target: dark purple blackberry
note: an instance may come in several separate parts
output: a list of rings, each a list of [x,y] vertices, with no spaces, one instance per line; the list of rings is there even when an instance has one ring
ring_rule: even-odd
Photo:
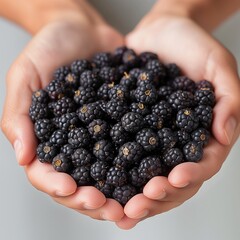
[[[114,85],[114,82],[110,83],[105,83],[102,85],[100,87],[97,91],[97,95],[99,99],[104,100],[109,100],[109,95],[108,93],[110,89],[114,87],[115,83]]]
[[[49,118],[50,114],[50,112],[47,104],[43,103],[36,102],[32,102],[29,109],[29,115],[32,121],[34,122],[41,119]]]
[[[176,145],[177,141],[178,140],[176,135],[174,131],[173,133],[173,130],[169,128],[163,128],[159,130],[158,133],[160,146],[162,151],[164,151],[170,148],[172,148]]]
[[[199,128],[195,130],[191,133],[191,136],[192,140],[200,144],[202,144],[202,146],[206,146],[208,144],[210,137],[210,132],[204,128]]]
[[[50,98],[54,100],[60,99],[65,95],[66,91],[64,84],[64,82],[62,81],[58,81],[60,80],[56,79],[52,81],[47,85],[47,86],[45,90],[47,91]]]
[[[94,89],[90,87],[83,87],[81,86],[75,91],[74,98],[75,103],[81,106],[82,105],[93,102],[96,100],[96,93]]]
[[[170,81],[175,79],[175,78],[180,76],[181,75],[181,71],[179,67],[175,64],[173,63],[169,63],[171,64],[167,64],[166,67],[166,71],[167,77]]]
[[[79,126],[80,126],[80,121],[76,113],[74,112],[70,112],[72,113],[67,113],[61,116],[58,121],[58,127],[63,130],[66,131],[70,131],[70,130]]]
[[[151,114],[147,115],[144,119],[144,120],[146,127],[151,128],[155,130],[159,130],[163,128],[164,124],[164,121],[162,117],[155,114]]]
[[[124,160],[130,164],[134,164],[138,162],[140,162],[139,161],[143,155],[144,151],[143,152],[143,148],[139,143],[135,142],[128,142],[124,144],[119,148],[118,157]]]
[[[108,162],[113,160],[115,156],[115,149],[113,145],[110,141],[105,140],[101,140],[97,142],[94,145],[93,149],[93,153],[97,159]]]
[[[41,120],[37,120],[34,125],[34,131],[37,138],[41,141],[48,141],[52,134],[55,129],[55,128],[52,122],[48,119],[39,119]]]
[[[106,66],[106,67],[101,68],[99,72],[99,76],[102,81],[102,82],[109,83],[114,82],[118,82],[119,77],[118,74],[117,70],[115,68]]]
[[[136,88],[135,93],[135,97],[138,102],[144,103],[148,105],[152,105],[153,104],[157,101],[158,97],[157,91],[154,85],[148,83],[146,84],[142,84]]]
[[[122,59],[123,64],[125,65],[129,68],[133,68],[138,67],[140,60],[139,62],[139,57],[137,55],[134,50],[130,49],[126,50],[123,54]]]
[[[190,133],[186,132],[188,131],[182,130],[177,130],[176,133],[178,140],[177,144],[180,148],[184,146],[185,144],[191,140],[191,136]]]
[[[115,188],[112,195],[113,195],[113,198],[117,201],[123,206],[134,196],[137,194],[137,191],[135,187],[129,184],[127,185],[120,186]]]
[[[106,66],[111,66],[112,64],[112,55],[110,53],[106,52],[102,52],[95,54],[95,55],[92,60],[96,67],[98,68],[102,68]]]
[[[213,91],[208,88],[203,88],[196,90],[196,91],[194,95],[195,100],[198,104],[199,105],[207,105],[213,107],[215,104],[215,95]]]
[[[88,133],[87,129],[86,129],[82,127],[78,127],[80,128],[75,128],[71,130],[70,131],[68,134],[68,143],[72,145],[77,148],[85,147],[89,145],[91,140],[90,138],[90,134]]]
[[[139,165],[138,171],[141,178],[149,180],[150,179],[156,176],[158,176],[162,175],[163,171],[163,169],[161,161],[159,157],[157,156],[149,156],[143,159],[142,159]]]
[[[136,89],[132,89],[134,90],[131,90],[129,94],[129,98],[130,102],[137,102],[137,100],[135,96]]]
[[[153,84],[154,82],[154,76],[152,72],[148,71],[140,71],[142,72],[138,75],[137,82],[137,86],[149,84]]]
[[[78,76],[80,76],[83,72],[87,70],[91,70],[92,68],[91,62],[85,59],[78,59],[80,60],[76,60],[71,63],[71,71]]]
[[[126,131],[131,133],[135,133],[140,130],[143,126],[144,124],[144,120],[142,115],[138,113],[134,112],[129,112],[125,114],[124,114],[122,118],[121,117],[121,122],[123,127]]]
[[[192,132],[194,130],[199,126],[199,119],[195,111],[189,108],[185,108],[178,111],[176,117],[176,126],[180,129],[182,129],[188,132]]]
[[[115,68],[117,73],[118,79],[119,82],[121,78],[121,77],[125,75],[123,74],[129,71],[129,69],[126,65],[122,64],[123,65],[115,66]]]
[[[125,87],[129,90],[131,90],[135,88],[136,86],[137,79],[129,74],[128,74],[125,72],[123,77],[122,77],[120,81],[120,85],[126,86]]]
[[[126,170],[130,164],[128,163],[130,162],[126,161],[126,159],[119,157],[121,156],[116,156],[118,157],[115,157],[112,163],[112,165],[117,167],[120,168],[124,169]]]
[[[105,138],[109,136],[109,124],[105,121],[101,119],[95,119],[87,127],[89,132],[93,139],[100,140]]]
[[[160,83],[163,83],[165,81],[166,75],[166,71],[165,66],[157,59],[153,59],[155,60],[151,60],[147,62],[146,66],[146,70],[147,70],[153,73],[153,75],[157,78]]]
[[[87,70],[83,72],[80,77],[80,86],[87,88],[91,87],[92,88],[97,89],[100,85],[101,87],[102,81],[99,77],[96,71],[92,70]]]
[[[201,88],[208,89],[214,91],[214,87],[213,87],[212,83],[207,80],[202,80],[196,83],[197,90],[198,89],[203,89]]]
[[[69,157],[62,153],[59,154],[53,158],[52,165],[55,170],[59,172],[62,172],[67,173],[72,169],[72,165],[71,160]]]
[[[138,68],[132,68],[129,72],[129,74],[130,76],[135,78],[136,79],[137,79],[139,75],[143,70],[144,69]]]
[[[55,71],[53,75],[54,79],[56,79],[58,81],[64,81],[65,78],[71,71],[69,66],[62,66],[60,67]]]
[[[59,150],[57,146],[50,142],[44,142],[39,144],[36,151],[37,153],[37,157],[40,162],[45,163],[51,163],[54,157],[57,155]]]
[[[106,183],[105,181],[98,181],[94,186],[101,192],[103,193],[106,198],[112,198],[112,194],[114,189],[114,186],[111,185]]]
[[[160,86],[158,90],[158,95],[159,99],[163,100],[167,100],[169,97],[173,92],[174,91],[172,87],[170,86],[162,85],[164,86]]]
[[[210,129],[211,127],[212,122],[213,118],[213,108],[210,106],[204,105],[200,105],[198,106],[194,109],[199,119],[200,125],[207,129]]]
[[[179,90],[188,91],[193,93],[195,91],[196,87],[196,83],[192,80],[189,78],[185,76],[180,76],[176,78],[172,81],[172,86],[175,90]]]
[[[71,175],[72,177],[75,181],[77,185],[78,186],[87,186],[92,185],[93,180],[90,175],[90,166],[81,166],[76,168],[72,171]]]
[[[110,137],[111,137],[113,142],[117,145],[119,146],[125,143],[129,140],[129,135],[125,130],[121,124],[120,122],[119,122],[114,125],[113,126],[110,131]]]
[[[64,97],[56,101],[53,108],[53,112],[54,116],[59,117],[67,113],[70,113],[75,111],[76,109],[76,105],[72,99],[67,97]]]
[[[124,101],[120,101],[116,99],[111,99],[113,100],[108,101],[106,105],[106,111],[108,115],[111,119],[117,120],[121,118],[128,110],[128,106],[127,105]]]
[[[157,134],[151,129],[149,128],[145,128],[141,130],[136,134],[136,142],[137,142],[143,147],[145,151],[150,152],[156,150],[159,146],[159,138]]]
[[[108,163],[104,161],[97,161],[91,165],[90,170],[90,174],[92,178],[96,181],[102,181],[106,179],[106,177],[109,167]]]
[[[134,102],[130,104],[130,111],[133,112],[141,114],[143,116],[144,116],[150,113],[150,111],[149,107],[142,103],[138,103]]]
[[[78,77],[76,74],[72,73],[68,73],[65,78],[64,81],[65,79],[65,86],[71,89],[72,90],[78,87],[79,84]]]
[[[163,100],[160,101],[156,104],[152,106],[152,113],[157,115],[158,116],[159,116],[165,120],[168,120],[172,118],[172,110],[171,106],[167,101]]]
[[[122,59],[124,52],[128,50],[129,49],[125,46],[121,46],[121,47],[116,48],[113,53],[113,61],[115,65],[119,65],[122,64]]]
[[[122,186],[126,184],[128,180],[128,176],[126,171],[121,168],[119,168],[115,166],[113,166],[107,171],[106,178],[106,183],[112,185],[116,187],[118,186]]]
[[[66,144],[68,140],[67,138],[68,136],[67,131],[65,131],[58,129],[59,130],[55,130],[52,134],[49,140],[52,143],[59,147],[61,147]]]
[[[129,91],[127,87],[123,85],[118,84],[114,86],[114,87],[110,89],[108,93],[109,97],[109,99],[116,99],[120,101],[127,101],[129,98]]]
[[[174,167],[184,162],[184,159],[182,151],[178,148],[172,148],[167,150],[165,150],[167,151],[163,153],[162,159],[163,163],[169,167]]]
[[[60,152],[70,157],[72,157],[70,156],[74,153],[75,149],[74,146],[70,145],[72,144],[66,143],[68,144],[63,145],[60,150]]]
[[[103,111],[99,103],[95,102],[93,103],[89,103],[84,105],[80,108],[78,110],[78,116],[81,121],[86,124],[88,124],[95,119],[101,119],[101,118],[103,115]]]
[[[189,141],[183,148],[183,153],[186,160],[190,162],[199,162],[201,159],[203,155],[203,149],[202,145],[194,141]]]
[[[144,52],[143,52],[139,54],[140,62],[141,66],[144,67],[149,61],[154,60],[158,60],[158,55],[152,52],[146,51]]]
[[[48,93],[44,90],[42,89],[40,89],[38,90],[34,92],[33,91],[32,98],[32,103],[38,103],[47,104],[49,102],[49,98]]]
[[[73,165],[75,168],[80,167],[84,165],[90,165],[93,160],[93,158],[92,154],[88,153],[90,152],[84,148],[77,148],[77,150],[76,148],[71,156],[72,161]]]
[[[128,175],[129,183],[136,187],[143,187],[147,182],[147,180],[139,176],[139,174],[138,167],[133,167],[130,171],[129,169]]]
[[[182,90],[178,90],[174,92],[169,96],[168,101],[173,109],[178,110],[185,108],[192,107],[195,105],[194,95],[191,92]]]

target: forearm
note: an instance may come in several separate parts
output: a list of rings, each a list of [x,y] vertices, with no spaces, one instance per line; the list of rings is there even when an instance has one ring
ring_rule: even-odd
[[[184,16],[190,17],[205,29],[208,31],[212,31],[215,28],[231,15],[240,9],[240,1],[238,0],[181,0],[159,0],[155,5],[152,11],[156,13],[160,13],[177,14]]]

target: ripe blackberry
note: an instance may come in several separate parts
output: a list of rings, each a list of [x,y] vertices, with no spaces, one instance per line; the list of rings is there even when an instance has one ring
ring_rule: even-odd
[[[164,86],[160,86],[158,89],[158,95],[159,99],[163,100],[167,100],[169,97],[173,92],[174,91],[172,87],[170,86],[162,85]]]
[[[48,94],[51,99],[56,100],[61,98],[65,95],[66,91],[64,84],[64,82],[62,81],[58,81],[60,80],[56,79],[52,81],[47,85],[47,86],[45,90],[46,90]]]
[[[76,113],[74,112],[70,112],[72,113],[67,113],[61,116],[58,120],[58,127],[63,130],[65,131],[69,131],[74,128],[78,127],[80,125],[80,121]]]
[[[101,68],[99,72],[99,76],[102,81],[103,82],[105,83],[118,82],[119,77],[118,74],[117,70],[115,68],[106,66],[102,68]]]
[[[147,180],[139,176],[139,174],[138,167],[133,167],[130,171],[129,169],[128,175],[129,183],[136,187],[140,187],[144,186],[147,182]]]
[[[182,130],[177,130],[176,132],[177,138],[178,140],[177,145],[181,148],[188,142],[191,140],[191,136],[190,133],[186,132],[188,131]]]
[[[95,54],[95,55],[92,60],[93,62],[97,68],[102,68],[106,66],[111,66],[112,64],[112,55],[110,53],[106,52],[102,52]]]
[[[76,104],[81,105],[79,106],[89,103],[94,102],[96,98],[96,93],[93,88],[90,87],[86,87],[80,86],[75,92],[74,96],[74,100]]]
[[[91,165],[90,170],[90,174],[92,178],[96,181],[102,181],[106,179],[106,177],[109,167],[108,163],[103,161],[97,161]]]
[[[71,174],[72,177],[75,181],[78,187],[79,186],[85,186],[92,185],[92,182],[93,180],[90,175],[90,166],[84,166],[86,165],[82,166],[81,166],[74,169]]]
[[[128,67],[125,65],[123,64],[115,67],[117,73],[118,79],[119,82],[121,78],[124,74],[125,73],[129,71]]]
[[[67,131],[65,131],[58,129],[59,130],[55,130],[52,134],[49,140],[52,143],[59,147],[61,147],[66,144],[68,140],[67,138],[68,136]]]
[[[130,102],[137,102],[137,100],[135,96],[136,89],[132,89],[134,90],[131,90],[129,94],[129,98]]]
[[[185,108],[178,111],[176,117],[176,124],[179,129],[182,129],[188,132],[191,132],[196,129],[199,125],[199,119],[197,115],[194,110],[193,110],[189,108]]]
[[[118,120],[120,118],[127,112],[128,108],[127,104],[123,101],[120,101],[116,99],[111,99],[113,100],[108,101],[106,105],[106,111],[109,117],[111,117],[111,119]]]
[[[166,71],[167,77],[170,81],[173,80],[181,75],[181,71],[179,67],[175,64],[173,63],[169,63],[171,64],[167,64],[166,67]]]
[[[101,192],[103,193],[106,198],[112,198],[112,194],[114,189],[114,186],[111,185],[106,183],[105,181],[98,181],[94,186]]]
[[[126,86],[125,87],[129,90],[131,90],[135,88],[136,86],[137,79],[129,74],[128,74],[125,72],[123,77],[122,77],[120,81],[120,85]]]
[[[69,157],[62,153],[59,154],[53,158],[52,165],[55,170],[59,172],[62,172],[67,173],[72,169],[72,165],[71,161]]]
[[[83,72],[87,70],[91,70],[92,68],[91,62],[85,59],[78,59],[80,60],[76,60],[71,63],[71,71],[78,76],[80,76]]]
[[[163,100],[160,101],[156,104],[152,106],[152,113],[164,119],[162,120],[168,120],[172,118],[172,110],[171,106],[167,101]]]
[[[70,89],[68,90],[71,91],[76,88],[77,88],[79,84],[78,77],[77,75],[71,72],[67,74],[64,80],[65,82],[65,86]]]
[[[185,108],[192,107],[195,105],[194,95],[191,92],[182,90],[178,90],[174,92],[169,96],[168,101],[173,109],[178,110]]]
[[[121,47],[116,48],[113,53],[113,61],[115,65],[121,65],[122,63],[122,59],[124,52],[128,50],[129,49],[125,46],[121,46]]]
[[[119,146],[123,144],[129,140],[129,135],[125,130],[121,124],[120,122],[119,122],[114,125],[113,126],[110,131],[110,137],[111,137],[113,142],[117,145]]]
[[[53,108],[53,112],[54,116],[59,117],[67,113],[70,113],[75,111],[76,109],[76,105],[72,99],[67,97],[64,97],[56,101]]]
[[[39,119],[41,120],[37,120],[34,125],[34,131],[37,138],[41,141],[48,141],[50,137],[55,129],[55,128],[51,120],[47,119]]]
[[[63,145],[60,150],[60,152],[66,155],[67,156],[72,157],[70,156],[74,153],[75,149],[74,146],[70,145],[72,144],[66,143],[68,144]]]
[[[145,85],[146,84],[154,84],[154,76],[152,72],[148,71],[141,71],[138,76],[137,79],[137,86],[139,86],[143,84]]]
[[[119,148],[118,157],[123,160],[124,160],[130,164],[134,164],[138,162],[142,158],[143,154],[144,153],[143,148],[139,143],[135,142],[128,142],[124,144]]]
[[[109,99],[116,99],[120,101],[125,101],[129,99],[129,92],[126,86],[118,84],[116,85],[112,88],[110,89],[108,93],[109,97]]]
[[[124,114],[122,118],[121,117],[121,122],[124,129],[128,132],[132,133],[136,133],[138,131],[142,128],[144,124],[144,120],[142,115],[138,113],[133,112],[129,112],[125,114]]]
[[[143,52],[139,54],[140,62],[140,63],[143,68],[150,60],[158,60],[158,58],[157,54],[156,54],[152,52],[147,51]]]
[[[52,143],[50,142],[44,142],[39,144],[36,151],[37,153],[37,157],[40,162],[45,163],[51,163],[53,159],[58,153],[59,148]]]
[[[199,104],[197,105],[207,105],[213,107],[215,104],[215,95],[213,91],[208,88],[202,88],[197,90],[196,91],[194,97],[195,97],[195,101]]]
[[[38,103],[47,104],[49,102],[49,98],[48,94],[45,90],[41,89],[38,90],[33,92],[32,97],[32,103]]]
[[[34,122],[38,120],[48,118],[50,116],[50,112],[47,104],[43,103],[36,102],[32,102],[29,109],[29,115],[32,121]]]
[[[99,99],[104,100],[109,100],[109,95],[108,93],[110,89],[114,87],[115,83],[114,85],[114,82],[110,83],[105,83],[102,85],[100,87],[97,91],[97,95]]]
[[[178,148],[172,148],[167,150],[165,150],[167,151],[163,153],[162,159],[163,163],[169,167],[174,167],[184,162],[184,159],[182,151]]]
[[[202,145],[194,141],[189,141],[183,148],[183,153],[186,160],[190,162],[199,162],[201,159],[203,155],[203,149]]]
[[[114,196],[112,197],[122,205],[124,206],[131,198],[137,194],[137,191],[135,187],[129,184],[121,186],[115,188],[112,195]]]
[[[176,135],[174,131],[173,133],[173,130],[169,128],[163,128],[158,131],[159,140],[159,144],[162,150],[163,151],[168,150],[166,149],[172,148],[176,145],[177,141],[178,140]]]
[[[212,123],[213,117],[213,108],[210,106],[204,105],[200,105],[198,106],[194,109],[199,119],[200,125],[207,129],[210,129]]]
[[[57,69],[56,70],[53,75],[54,79],[58,80],[59,81],[64,81],[65,77],[71,72],[71,70],[69,66],[62,66]]]
[[[143,159],[142,159],[139,165],[138,172],[139,172],[139,176],[143,178],[144,179],[150,180],[152,178],[156,176],[158,176],[162,175],[163,171],[163,169],[161,161],[159,157],[157,156],[149,156]]]
[[[158,135],[151,129],[149,128],[145,128],[141,130],[136,134],[136,142],[137,142],[143,147],[145,151],[150,152],[156,150],[159,146],[159,139]]]
[[[172,86],[175,90],[179,90],[188,91],[193,93],[195,91],[196,87],[196,85],[194,81],[189,78],[185,76],[178,76],[180,77],[176,77],[172,82]]]
[[[150,111],[149,107],[142,103],[138,103],[134,102],[130,104],[130,111],[133,112],[140,114],[144,116],[150,113]]]
[[[85,147],[89,145],[91,140],[90,138],[90,134],[88,133],[87,129],[86,129],[82,127],[78,127],[80,128],[75,128],[71,130],[70,131],[68,134],[68,143],[72,145],[77,148]]]
[[[136,79],[137,79],[139,75],[143,70],[144,69],[138,68],[132,68],[129,72],[129,74],[130,76],[135,78]]]
[[[130,49],[126,50],[123,54],[122,59],[123,64],[127,66],[129,68],[134,68],[138,66],[139,64],[139,58],[135,52],[134,50]]]
[[[207,80],[202,80],[196,83],[197,90],[198,89],[203,89],[201,88],[210,89],[208,90],[214,91],[214,87],[213,87],[212,83]]]
[[[165,66],[157,59],[152,60],[148,61],[145,67],[146,69],[147,70],[153,73],[153,75],[157,78],[160,83],[163,83],[165,80],[166,75],[166,71]]]
[[[144,120],[146,127],[151,128],[155,130],[159,130],[163,128],[164,124],[164,121],[162,117],[155,114],[151,114],[147,115],[144,119]]]
[[[109,126],[107,122],[101,119],[95,119],[87,127],[89,132],[93,139],[99,140],[102,139],[106,138],[109,134]]]
[[[127,161],[126,160],[126,159],[119,157],[121,156],[116,156],[118,157],[115,157],[112,163],[112,165],[117,167],[120,168],[127,170],[128,167],[132,165]]]
[[[195,130],[191,133],[191,136],[192,140],[202,145],[202,146],[206,146],[208,144],[210,136],[210,132],[204,128],[199,128]]]
[[[97,159],[102,160],[100,161],[105,161],[109,162],[113,160],[115,156],[115,149],[110,141],[105,140],[101,140],[97,142],[94,145],[93,149],[93,153]]]
[[[142,84],[136,88],[135,93],[135,98],[136,98],[138,102],[144,103],[148,105],[152,105],[153,104],[157,101],[158,97],[157,91],[154,85],[148,83],[146,84]]]
[[[71,156],[72,161],[73,165],[75,168],[85,165],[90,165],[93,160],[93,158],[92,154],[88,153],[90,152],[84,148],[79,148],[75,149]]]
[[[115,166],[113,166],[107,171],[106,178],[106,183],[112,185],[116,187],[118,186],[122,186],[126,184],[128,180],[128,176],[126,171],[121,168],[119,168]]]

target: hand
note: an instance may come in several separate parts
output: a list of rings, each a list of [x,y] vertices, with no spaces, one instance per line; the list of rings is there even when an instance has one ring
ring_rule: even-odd
[[[35,36],[21,54],[12,66],[7,77],[7,95],[1,125],[2,129],[6,136],[14,147],[18,163],[24,167],[28,178],[34,187],[48,194],[57,202],[91,217],[99,219],[107,219],[113,221],[119,221],[123,216],[123,208],[115,201],[106,199],[101,192],[92,187],[82,187],[78,188],[72,178],[66,174],[55,172],[50,164],[42,164],[36,158],[35,152],[37,144],[33,129],[33,125],[28,115],[32,92],[37,90],[46,86],[50,80],[54,70],[58,67],[79,58],[87,58],[96,52],[105,51],[111,51],[117,47],[123,45],[123,37],[117,32],[109,26],[95,12],[91,12],[88,16],[78,16],[75,12],[65,16],[61,16],[45,25]]]
[[[232,147],[239,135],[240,110],[240,84],[237,72],[236,62],[229,52],[219,43],[200,27],[188,18],[171,15],[162,15],[148,14],[139,24],[126,38],[126,43],[129,48],[134,48],[137,52],[148,51],[156,52],[164,63],[175,63],[183,70],[184,74],[195,80],[208,79],[214,84],[217,103],[214,109],[214,117],[212,130],[214,135],[209,144],[204,150],[204,155],[202,160],[198,163],[184,163],[177,166],[173,169],[168,177],[156,177],[150,180],[144,188],[143,193],[135,196],[125,206],[124,211],[126,216],[116,224],[121,228],[129,229],[145,218],[168,211],[180,205],[197,193],[202,184],[218,172]]]

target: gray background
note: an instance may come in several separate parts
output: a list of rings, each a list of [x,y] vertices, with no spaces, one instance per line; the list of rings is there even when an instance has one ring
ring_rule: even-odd
[[[171,240],[175,239],[184,240],[224,240],[228,239],[235,240],[240,240],[240,209],[239,205],[240,199],[240,176],[239,171],[240,167],[239,156],[240,140],[236,144],[220,172],[203,186],[197,195],[181,206],[167,213],[152,218],[141,223],[133,229],[129,231],[120,230],[112,223],[93,220],[55,203],[46,195],[33,188],[28,181],[22,168],[17,165],[12,148],[4,136],[0,132],[0,151],[1,155],[0,176],[0,239],[13,240],[48,240],[103,239],[107,240],[114,239],[129,239],[133,240],[142,239],[166,239]],[[0,18],[0,112],[2,112],[5,93],[5,76],[11,64],[31,37],[19,28]],[[128,32],[148,9],[154,1],[141,1],[141,7],[138,0],[130,1],[96,0],[95,3],[111,22],[123,32]],[[240,63],[240,14],[237,14],[215,31],[214,35],[233,53]]]

